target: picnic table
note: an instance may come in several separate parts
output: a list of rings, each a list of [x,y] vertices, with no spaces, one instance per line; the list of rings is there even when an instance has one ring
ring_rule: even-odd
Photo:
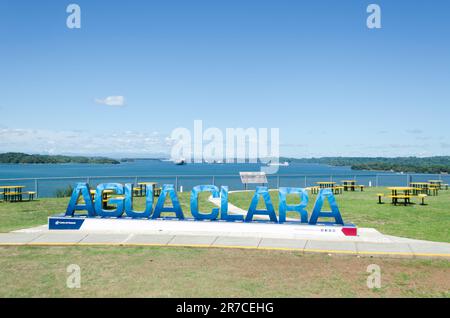
[[[413,190],[412,191],[414,195],[423,194],[428,194],[430,184],[427,182],[410,182],[409,186],[413,188]]]
[[[439,189],[439,190],[443,189],[443,181],[441,180],[428,180],[428,181],[430,185],[430,187],[435,187]]]
[[[108,203],[109,195],[114,193],[114,191],[112,190],[107,189],[102,192],[102,205],[103,209],[107,209],[108,207]],[[95,200],[96,190],[90,190],[91,198],[92,196],[92,201],[95,202]]]
[[[0,186],[0,190],[4,191],[0,194],[3,194],[3,200],[6,201],[13,202],[22,201],[22,189],[26,187],[24,186],[18,185],[15,185],[11,186]]]
[[[411,202],[412,193],[414,189],[413,187],[388,187],[388,190],[392,190],[391,191],[392,204],[397,205],[401,200],[405,206],[412,203]]]
[[[334,194],[342,194],[343,192],[343,187],[341,186],[337,186],[335,182],[315,182],[320,185],[316,186],[313,186],[307,189],[309,189],[310,190],[312,194],[318,194],[320,191],[320,189],[330,189],[332,190]]]
[[[341,180],[342,184],[343,188],[344,186],[344,191],[355,191],[355,190],[357,186],[356,184],[356,180]]]
[[[138,185],[139,187],[135,190],[138,190],[140,196],[143,196],[146,191],[146,189],[149,185],[150,186],[153,188],[153,192],[155,196],[155,188],[157,184],[156,182],[139,182]]]
[[[430,184],[428,190],[428,194],[430,195],[437,196],[439,191],[442,188],[438,185],[434,185]]]
[[[318,183],[319,188],[323,189],[326,188],[334,188],[336,184],[336,182],[328,181],[324,182],[316,182],[317,185]]]

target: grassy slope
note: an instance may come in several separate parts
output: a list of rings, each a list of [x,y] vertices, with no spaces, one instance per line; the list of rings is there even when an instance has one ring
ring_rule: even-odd
[[[4,247],[0,249],[0,297],[183,297],[450,297],[450,262],[443,260],[434,260],[378,259],[310,254],[303,255],[295,252],[224,249],[133,247]],[[382,272],[381,289],[371,290],[366,286],[367,276],[367,266],[373,263],[379,264]],[[67,274],[66,269],[69,264],[78,264],[81,269],[81,289],[70,289],[66,287]]]
[[[69,201],[69,198],[47,198],[29,202],[27,201],[15,203],[0,202],[0,232],[6,232],[19,229],[45,224],[48,216],[65,212],[65,210]],[[185,217],[190,217],[190,192],[186,192],[182,193],[178,193],[178,195]],[[216,206],[207,201],[209,195],[206,193],[200,193],[199,206],[200,211],[207,211]],[[143,210],[145,201],[144,198],[139,197],[135,199],[135,204],[134,208],[137,210]],[[162,214],[169,216],[174,214],[166,213],[168,214]]]
[[[377,204],[377,198],[376,193],[381,192],[388,196],[389,192],[386,188],[370,188],[362,192],[345,192],[341,195],[336,195],[337,202],[345,222],[350,222],[356,224],[360,227],[371,227],[376,229],[385,234],[393,235],[411,238],[436,241],[450,242],[450,191],[440,191],[439,195],[435,197],[428,197],[425,201],[429,204],[425,206],[417,204],[405,207],[403,206],[394,206],[388,203],[389,198],[383,199],[386,203],[382,205]],[[229,195],[230,203],[247,210],[254,192],[242,192],[240,193],[233,193]],[[278,211],[278,192],[271,190],[271,198],[276,210]],[[307,208],[310,215],[316,196],[311,194],[309,204]],[[292,196],[288,196],[288,203],[297,203]],[[296,214],[289,213],[288,216],[296,218]],[[261,201],[259,207],[265,208]],[[416,197],[415,202],[419,202]]]

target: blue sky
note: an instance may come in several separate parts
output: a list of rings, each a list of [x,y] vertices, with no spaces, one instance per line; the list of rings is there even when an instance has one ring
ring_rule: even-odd
[[[202,119],[205,127],[280,128],[281,155],[300,157],[323,156],[347,156],[450,155],[449,119],[450,115],[450,3],[446,1],[364,1],[208,0],[127,1],[42,1],[0,0],[0,151],[21,151],[38,153],[125,154],[147,155],[168,152],[167,137],[175,127],[193,128],[193,120]],[[371,3],[379,4],[382,11],[382,29],[371,30],[366,27],[367,7]],[[67,29],[66,6],[76,2],[81,8],[81,29]],[[123,106],[108,106],[113,96],[124,96]]]

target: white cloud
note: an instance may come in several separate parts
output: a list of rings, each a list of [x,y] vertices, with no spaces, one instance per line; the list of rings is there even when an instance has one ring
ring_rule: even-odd
[[[105,105],[110,106],[121,107],[125,105],[125,100],[124,96],[109,96],[103,99],[95,99],[95,101],[96,103]]]
[[[141,156],[164,153],[169,153],[170,148],[166,143],[165,136],[159,134],[130,131],[122,132],[118,131],[109,133],[95,133],[83,131],[84,132],[70,130],[60,131],[37,129],[22,129],[0,128],[0,152],[6,152],[11,151],[15,152],[36,153],[65,154],[96,155],[110,155],[125,156],[128,154],[131,156],[143,155]]]
[[[407,133],[412,134],[422,134],[423,132],[423,130],[416,128],[414,129],[406,130]]]

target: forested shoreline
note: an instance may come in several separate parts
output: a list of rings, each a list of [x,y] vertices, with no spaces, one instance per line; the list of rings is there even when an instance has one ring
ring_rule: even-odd
[[[94,164],[118,164],[121,163],[117,160],[104,157],[96,157],[74,156],[52,155],[26,154],[24,153],[10,152],[6,153],[0,153],[0,163],[5,164],[60,164],[71,163]]]
[[[286,160],[286,161],[302,163],[313,163],[326,164],[336,166],[349,166],[355,170],[393,171],[395,172],[416,173],[430,173],[437,174],[450,172],[450,156],[436,156],[432,157],[395,157],[391,158],[383,157],[328,157],[303,159],[287,158],[281,159],[280,161]]]

